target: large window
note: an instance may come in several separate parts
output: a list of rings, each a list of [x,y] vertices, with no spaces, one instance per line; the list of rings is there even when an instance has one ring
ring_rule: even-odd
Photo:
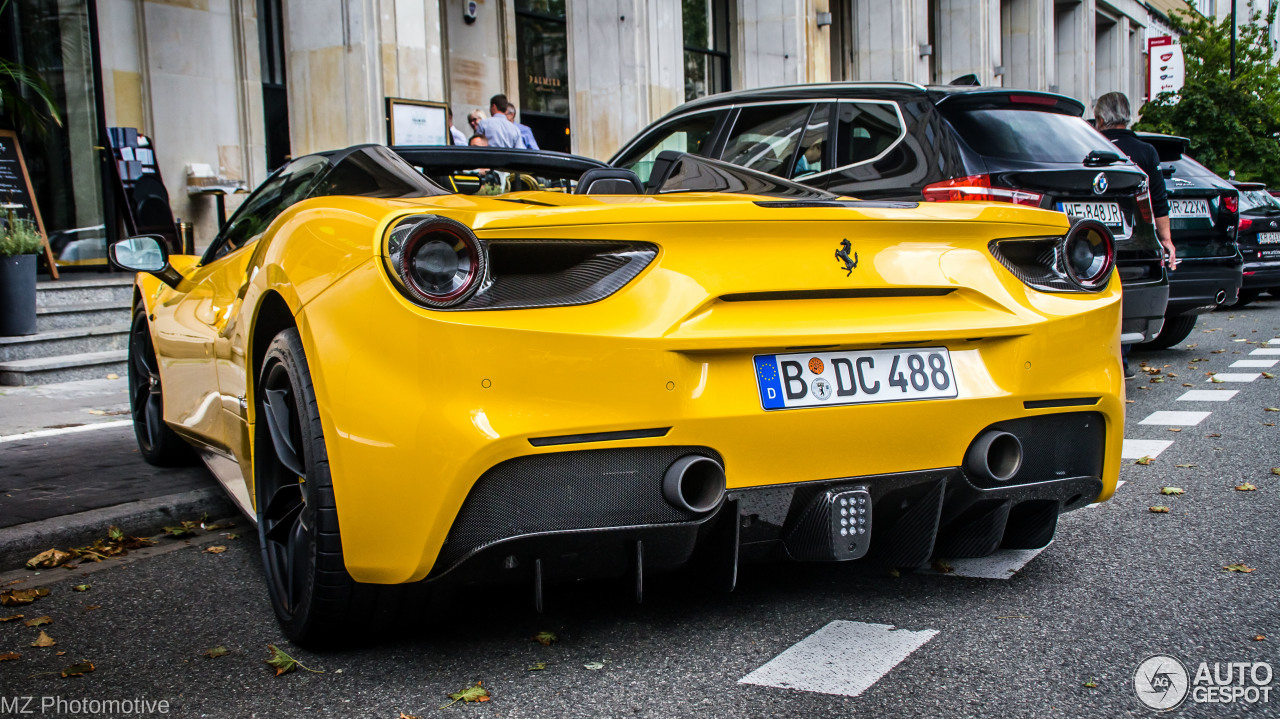
[[[266,156],[268,170],[274,170],[287,162],[291,154],[287,94],[284,35],[281,0],[257,0],[260,53],[260,69],[263,99]]]
[[[707,149],[706,143],[724,111],[699,113],[672,121],[652,131],[625,154],[614,161],[614,166],[635,171],[643,183],[648,181],[657,155],[666,150],[703,155]]]
[[[685,101],[730,89],[730,77],[728,32],[729,24],[727,0],[682,0],[685,77]]]
[[[516,0],[517,58],[521,104],[518,121],[529,126],[540,149],[568,152],[570,148],[567,36],[565,0]]]

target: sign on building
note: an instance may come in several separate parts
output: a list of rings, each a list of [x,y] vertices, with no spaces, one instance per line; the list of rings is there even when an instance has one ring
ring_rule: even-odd
[[[1154,101],[1162,93],[1170,92],[1177,93],[1182,89],[1185,79],[1185,66],[1183,53],[1179,40],[1171,35],[1148,38],[1148,98]]]

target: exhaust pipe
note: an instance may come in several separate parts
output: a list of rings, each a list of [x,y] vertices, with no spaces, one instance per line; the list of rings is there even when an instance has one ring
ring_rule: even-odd
[[[990,430],[978,437],[970,447],[966,454],[964,463],[965,469],[980,477],[997,482],[1007,482],[1019,472],[1023,457],[1023,448],[1017,437],[1006,431]]]
[[[1226,297],[1226,293],[1225,290],[1219,290],[1215,296],[1215,300],[1218,305],[1222,305],[1225,301]]]
[[[723,466],[715,460],[701,455],[686,455],[673,462],[665,473],[663,481],[663,496],[670,504],[678,508],[695,513],[705,513],[717,507],[723,499],[726,489],[726,479]]]

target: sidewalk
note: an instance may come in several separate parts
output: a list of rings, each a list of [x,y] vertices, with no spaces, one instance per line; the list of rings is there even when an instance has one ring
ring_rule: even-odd
[[[0,389],[0,570],[13,563],[11,555],[20,555],[37,542],[55,546],[84,541],[83,537],[105,536],[109,524],[129,521],[128,533],[156,532],[158,522],[171,522],[203,506],[227,516],[234,513],[214,478],[202,465],[173,468],[151,467],[139,455],[128,410],[127,381],[121,378]],[[37,546],[35,553],[49,547]]]

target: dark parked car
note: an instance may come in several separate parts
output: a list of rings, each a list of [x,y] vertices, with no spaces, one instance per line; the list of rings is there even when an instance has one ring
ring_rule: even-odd
[[[1170,291],[1164,327],[1155,339],[1142,345],[1143,349],[1165,349],[1183,341],[1192,331],[1199,315],[1220,306],[1235,304],[1241,285],[1243,260],[1236,244],[1236,227],[1239,221],[1238,192],[1234,186],[1185,154],[1189,142],[1187,138],[1150,133],[1138,133],[1139,137],[1157,148],[1169,199],[1171,232],[1179,263],[1176,270],[1169,274]]]
[[[1053,93],[963,86],[926,87],[908,83],[833,83],[759,89],[708,96],[680,106],[642,132],[610,160],[612,166],[634,170],[646,183],[660,152],[671,150],[693,153],[768,172],[841,195],[867,199],[944,201],[991,200],[1055,209],[1105,222],[1117,238],[1117,264],[1125,293],[1122,341],[1126,343],[1153,341],[1163,326],[1169,287],[1151,217],[1145,174],[1081,118],[1084,108],[1077,100]]]
[[[1243,282],[1238,305],[1243,305],[1253,301],[1265,290],[1274,295],[1280,295],[1280,199],[1271,195],[1262,183],[1233,183],[1240,193],[1240,219],[1237,239],[1240,251],[1244,259]]]

